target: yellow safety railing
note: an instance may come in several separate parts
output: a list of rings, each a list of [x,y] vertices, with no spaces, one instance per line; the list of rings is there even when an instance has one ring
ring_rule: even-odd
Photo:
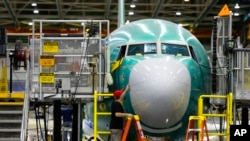
[[[24,101],[23,101],[25,97],[25,93],[21,92],[9,93],[1,93],[0,91],[0,99],[18,99],[22,101],[13,101],[15,102],[7,101],[2,101],[0,102],[0,106],[3,105],[8,106],[6,105],[12,106],[16,105],[20,105],[20,106],[24,104]]]
[[[94,141],[97,141],[97,135],[100,134],[110,134],[110,131],[98,131],[97,128],[97,124],[98,124],[97,120],[97,116],[110,116],[111,114],[111,112],[98,112],[97,107],[98,97],[101,96],[107,96],[105,97],[109,96],[113,96],[113,93],[109,93],[103,94],[99,93],[98,94],[96,90],[94,93]]]
[[[25,95],[25,93],[21,92],[6,93],[1,93],[0,91],[0,98],[4,98],[8,99],[6,98],[20,99],[24,99]]]
[[[2,65],[2,72],[0,80],[0,93],[8,93],[9,89],[8,91],[8,87],[7,72],[7,66],[6,65]]]
[[[226,141],[227,141],[231,140],[229,139],[230,133],[230,126],[232,123],[232,93],[227,94],[229,95],[201,95],[198,100],[198,116],[203,116],[208,117],[206,116],[215,117],[225,117],[226,119],[226,132],[224,133],[209,133],[210,136],[226,136]],[[203,113],[203,99],[206,98],[216,98],[227,99],[226,108],[227,106],[226,110],[226,113],[222,114],[209,114]],[[199,125],[200,127],[200,124]]]

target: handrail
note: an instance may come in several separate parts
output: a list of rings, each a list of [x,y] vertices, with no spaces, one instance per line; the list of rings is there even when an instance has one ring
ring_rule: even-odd
[[[96,92],[98,91],[94,91],[94,123],[93,121],[94,125],[94,141],[97,141],[97,134],[110,134],[110,132],[108,131],[98,131],[97,128],[97,116],[100,115],[110,116],[112,114],[109,112],[98,112],[97,110],[97,106],[98,96],[113,96],[113,95],[112,93],[102,94]]]
[[[46,81],[44,83],[49,83],[52,85],[42,85],[42,82],[38,83],[37,85],[33,84],[32,93],[36,97],[41,101],[51,98],[49,97],[45,97],[45,93],[47,93],[47,90],[57,93],[52,83],[57,80],[65,77],[69,77],[73,79],[72,76],[72,72],[76,76],[80,75],[76,82],[70,84],[71,88],[73,88],[69,90],[76,95],[87,94],[90,92],[84,90],[85,87],[94,87],[93,84],[97,84],[98,91],[105,91],[106,83],[101,82],[105,80],[106,73],[108,69],[107,65],[109,60],[105,52],[109,50],[107,46],[106,40],[103,40],[101,33],[102,29],[105,28],[107,29],[107,37],[109,34],[109,20],[42,20],[37,19],[33,20],[32,33],[32,41],[30,45],[31,55],[31,62],[32,77],[35,78],[33,81],[38,78],[40,81],[40,73],[46,72],[48,70],[55,75],[49,78],[52,82]],[[45,36],[43,29],[46,23],[65,23],[63,22],[76,23],[80,23],[78,24],[86,23],[97,26],[95,36],[90,35],[90,33],[86,32],[86,24],[81,27],[82,30],[78,33],[82,36],[74,37],[69,35],[71,35],[70,31],[65,33],[69,36],[61,36],[59,33],[57,37],[53,36]],[[52,52],[54,54],[48,53],[55,58],[49,60],[50,62],[54,61],[54,66],[53,63],[49,66],[46,65],[46,63],[39,63],[41,60],[46,62],[46,59],[42,59],[38,60],[35,59],[47,54],[47,52]],[[49,45],[45,45],[44,42],[52,42],[56,43],[53,50],[45,50]],[[96,53],[92,52],[90,53],[85,51],[93,44],[96,48]],[[63,46],[58,45],[59,42],[70,46],[65,49]],[[98,76],[100,78],[98,80],[93,79],[95,78],[94,77]],[[78,84],[78,81],[87,82]],[[106,66],[104,70],[100,68],[103,66]],[[74,41],[75,43],[71,45],[71,41]],[[37,28],[38,32],[37,30],[38,34],[35,33]],[[92,75],[93,78],[88,80]],[[77,85],[74,90],[74,85]],[[35,36],[38,36],[37,40]],[[90,83],[91,80],[94,83]],[[91,93],[92,95],[93,91],[92,89]],[[91,64],[93,67],[90,68]],[[103,45],[105,43],[105,48]]]
[[[20,141],[26,141],[27,139],[27,129],[28,119],[29,103],[29,96],[30,92],[29,94],[30,82],[31,84],[30,79],[30,71],[28,57],[26,57],[27,65],[26,80],[25,89],[25,93],[23,107],[22,114],[23,112],[21,129]]]
[[[225,116],[227,121],[226,124],[226,133],[209,133],[209,135],[226,136],[227,136],[226,140],[229,141],[229,137],[228,137],[230,134],[230,128],[229,128],[232,123],[232,100],[233,96],[232,98],[232,93],[227,94],[229,95],[201,95],[198,100],[198,116],[213,116],[222,117],[223,114],[204,114],[203,111],[203,99],[206,98],[223,98],[227,99],[227,103],[226,108],[227,106],[226,113],[224,114],[224,118]],[[200,127],[200,124],[199,125]]]

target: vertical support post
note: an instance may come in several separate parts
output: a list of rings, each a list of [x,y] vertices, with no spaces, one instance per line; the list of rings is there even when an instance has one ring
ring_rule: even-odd
[[[198,99],[198,116],[202,116],[203,112],[203,97],[201,95]]]
[[[242,109],[242,117],[241,115],[242,118],[241,125],[248,125],[248,120],[249,122],[248,117],[248,108],[244,107]]]
[[[97,91],[94,91],[94,141],[97,141]]]
[[[11,51],[9,55],[10,61],[10,77],[9,90],[10,95],[12,92],[12,80],[13,66],[13,62],[14,52]],[[8,80],[7,82],[7,87],[8,85]],[[3,77],[5,77],[4,75]],[[3,68],[3,67],[2,66],[2,68]],[[2,71],[3,71],[3,70],[2,69]],[[6,89],[7,89],[7,88],[6,87]]]
[[[229,113],[230,111],[230,117],[229,122],[231,126],[232,122],[233,116],[232,117],[233,109],[233,95],[231,92],[229,95],[229,100],[230,98],[229,102],[230,108]],[[229,130],[228,128],[228,132],[229,134]]]
[[[73,117],[72,132],[72,141],[78,141],[78,105],[79,104],[75,103],[73,105]]]
[[[203,114],[203,106],[204,108],[203,103],[203,98],[201,95],[198,99],[198,116],[202,116]],[[198,125],[197,125],[200,130],[202,127],[202,121],[198,120]],[[201,134],[200,133],[196,135],[198,135],[198,140],[200,141]]]
[[[78,126],[77,124],[78,132],[78,136],[77,140],[80,141],[82,141],[82,109],[81,100],[79,100],[78,105]]]
[[[101,25],[102,26],[100,22],[99,23],[99,37],[98,35],[99,39],[99,51],[98,55],[99,61],[99,80],[98,78],[99,84],[99,89],[98,91],[103,93],[105,91],[102,91],[102,88],[104,88],[104,83],[102,84],[104,78],[103,76],[105,75],[102,75],[106,73],[104,72],[105,70],[102,72],[102,67],[103,69],[102,64],[102,60],[106,60],[103,58],[102,57],[102,51],[101,46],[102,48],[101,41],[101,31],[102,33],[101,29]],[[101,97],[98,98],[101,100]],[[104,63],[105,65],[105,62]]]
[[[43,111],[44,117],[43,115],[44,123],[44,131],[45,137],[45,141],[48,141],[48,137],[47,126],[46,111],[46,105],[47,104],[43,103]]]
[[[227,119],[227,123],[226,134],[229,135],[230,133],[230,126],[232,123],[232,118],[233,120],[232,113],[232,109],[233,111],[232,105],[233,107],[232,101],[232,97],[233,97],[232,93],[229,93],[227,96],[227,106],[228,106],[226,114],[227,113],[228,114]],[[227,136],[226,140],[229,141],[229,139]]]
[[[95,78],[95,64],[93,62],[92,67],[92,91],[94,94],[95,84],[95,80],[94,82]]]
[[[60,141],[62,140],[61,129],[61,101],[59,100],[54,100],[54,107],[53,114],[54,118],[53,122],[54,122],[53,134],[54,136],[53,141]]]
[[[214,93],[215,94],[217,90],[217,75],[216,77],[217,71],[216,67],[217,63],[217,18],[215,17],[213,21],[213,33],[212,31],[213,35],[212,33],[213,38],[212,43],[212,93]]]
[[[124,9],[124,0],[119,0],[119,2],[118,6],[119,4],[118,9],[118,27],[122,27],[120,26],[124,25],[124,20],[125,22],[124,17],[125,14]]]
[[[43,101],[44,100],[44,96],[42,90],[43,92],[42,87],[42,83],[37,84],[39,85],[39,96],[38,96],[40,101]],[[41,21],[39,22],[40,28],[40,39],[42,39],[43,33],[43,28],[42,30],[43,26],[42,24],[44,23]],[[43,49],[43,44],[42,43],[44,42],[40,41],[40,54],[39,55],[41,56],[43,52],[42,53]],[[40,64],[39,69],[39,73],[42,72],[42,68]],[[35,39],[34,37],[33,40]]]

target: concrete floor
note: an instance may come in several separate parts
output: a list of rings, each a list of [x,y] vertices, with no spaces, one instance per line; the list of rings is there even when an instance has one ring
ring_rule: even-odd
[[[35,115],[34,111],[30,111],[29,113],[29,117],[30,117],[28,121],[28,140],[26,141],[37,141],[37,127],[36,122]],[[48,130],[49,134],[51,133],[52,135],[53,131],[53,117],[50,115],[49,115],[48,119],[49,117],[49,119],[47,125]],[[214,125],[216,124],[207,123],[207,126],[209,130],[214,130],[216,129],[214,128],[219,129],[219,124]],[[146,141],[166,141],[165,139],[161,138],[151,137],[151,138]],[[217,136],[211,136],[209,137],[210,139],[208,140],[212,141],[220,141],[220,138]],[[44,128],[44,123],[43,119],[40,119],[41,128]],[[205,141],[208,139],[204,138],[204,141]],[[224,138],[224,141],[226,141],[226,138]],[[85,141],[84,139],[81,141]],[[191,139],[188,141],[192,141]]]

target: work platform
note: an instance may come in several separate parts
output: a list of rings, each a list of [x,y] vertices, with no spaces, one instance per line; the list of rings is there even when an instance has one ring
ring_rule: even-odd
[[[33,20],[32,32],[32,36],[29,36],[28,45],[24,47],[21,40],[17,40],[15,47],[8,49],[6,59],[1,60],[6,67],[4,77],[6,81],[4,87],[8,88],[8,80],[11,86],[11,91],[6,90],[6,92],[0,98],[4,97],[8,102],[9,95],[16,96],[15,93],[20,92],[24,93],[23,101],[18,103],[23,107],[20,112],[21,116],[20,138],[17,139],[21,141],[26,141],[27,139],[29,113],[33,108],[44,109],[43,113],[45,114],[49,104],[52,105],[60,110],[61,103],[54,106],[54,101],[62,101],[62,104],[73,104],[75,109],[78,109],[76,116],[78,117],[76,125],[82,121],[80,117],[83,112],[82,108],[84,103],[93,101],[94,97],[94,91],[103,92],[101,93],[108,92],[108,89],[106,79],[106,74],[109,70],[110,66],[107,41],[103,36],[103,32],[105,32],[105,37],[109,35],[109,20]],[[62,27],[65,24],[72,24],[80,26],[74,33],[62,30],[62,33],[48,33],[44,32],[44,27],[49,23],[51,24],[56,23],[56,24],[61,23]],[[11,56],[16,52],[21,53],[17,55],[23,55],[24,60],[18,60],[18,67],[12,65]],[[46,122],[44,122],[44,126],[36,137],[41,136],[46,132]],[[60,121],[61,118],[59,114],[58,117],[53,117],[53,121]],[[80,126],[73,129],[80,134]],[[58,125],[55,127],[55,123],[53,123],[54,127],[58,129]],[[30,113],[38,114],[34,111]],[[8,105],[13,104],[9,102]]]
[[[109,20],[33,20],[33,32],[31,40],[30,38],[31,76],[31,93],[30,97],[37,98],[42,101],[46,99],[76,98],[77,99],[92,99],[93,97],[94,90],[101,92],[108,92],[107,85],[105,80],[107,69],[103,68],[109,68],[107,61],[107,45],[102,37],[102,33],[105,29],[108,36],[109,32]],[[79,32],[73,34],[69,33],[57,34],[43,32],[43,28],[48,23],[76,24],[79,25]]]

